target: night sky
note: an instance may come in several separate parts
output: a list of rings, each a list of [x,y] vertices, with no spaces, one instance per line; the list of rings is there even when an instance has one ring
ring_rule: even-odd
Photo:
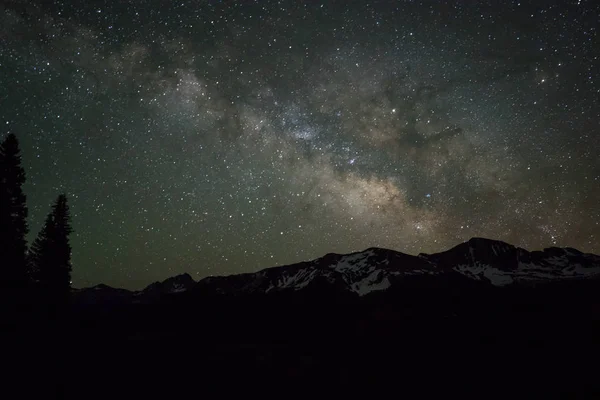
[[[80,287],[101,283],[135,289],[186,271],[195,278],[243,272],[316,258],[330,252],[347,253],[376,245],[410,253],[442,251],[475,235],[499,239],[534,250],[556,244],[600,254],[600,5],[591,1],[464,1],[448,2],[426,1],[114,1],[32,2],[25,0],[0,4],[0,137],[12,131],[20,139],[28,181],[25,188],[30,209],[30,243],[39,231],[52,202],[62,190],[68,193],[73,217],[73,286]]]

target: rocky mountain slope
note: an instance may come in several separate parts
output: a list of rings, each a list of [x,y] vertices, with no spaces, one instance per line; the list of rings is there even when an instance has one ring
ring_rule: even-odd
[[[171,294],[182,293],[194,287],[197,284],[189,274],[182,274],[167,279],[161,282],[154,282],[142,290],[138,291],[131,291],[124,289],[114,288],[107,285],[101,284],[88,288],[76,289],[73,290],[73,295],[76,304],[84,305],[95,304],[109,304],[113,305],[124,304],[144,304],[154,302],[160,299],[162,296]]]

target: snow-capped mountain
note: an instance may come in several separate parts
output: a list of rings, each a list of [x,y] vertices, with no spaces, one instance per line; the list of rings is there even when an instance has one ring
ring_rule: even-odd
[[[145,293],[147,294],[152,292],[159,293],[179,293],[184,292],[193,287],[196,283],[190,275],[185,273],[167,279],[161,282],[155,282],[151,284],[141,291],[140,293]]]
[[[75,289],[72,290],[72,294],[76,304],[85,305],[97,304],[112,305],[124,304],[131,302],[132,298],[133,292],[125,289],[115,288],[104,284],[100,284],[89,288]]]
[[[414,256],[390,250],[378,248],[370,248],[364,251],[345,255],[329,254],[313,261],[286,266],[271,268],[254,273],[223,277],[211,277],[200,281],[194,290],[211,290],[220,294],[265,293],[287,290],[300,290],[319,282],[334,285],[363,296],[371,292],[385,290],[400,280],[418,276],[438,276],[459,274],[464,277],[475,281],[486,282],[495,286],[504,286],[512,284],[567,279],[574,279],[600,276],[600,257],[592,254],[586,254],[570,248],[549,248],[542,251],[530,251],[499,241],[480,238],[474,238],[445,252],[433,254],[421,254]]]
[[[585,254],[575,249],[551,247],[543,250],[530,252],[526,250],[503,242],[480,238],[474,238],[445,252],[429,255],[422,254],[418,256],[428,260],[437,266],[439,270],[451,269],[458,272],[471,279],[487,281],[496,286],[503,286],[515,283],[522,283],[552,280],[586,278],[600,275],[600,257],[592,254]]]
[[[217,293],[252,293],[261,292],[268,293],[284,290],[299,290],[320,283],[344,288],[360,295],[364,295],[370,292],[388,289],[394,277],[413,275],[433,275],[437,273],[435,266],[428,260],[381,248],[370,248],[364,251],[345,255],[330,253],[321,258],[311,261],[286,266],[270,268],[255,273],[221,277],[209,277],[200,281],[194,290],[213,290]]]
[[[556,281],[600,277],[600,257],[592,254],[586,254],[574,249],[554,247],[532,252],[500,241],[481,238],[474,238],[444,252],[414,256],[382,248],[370,248],[363,251],[344,255],[331,253],[315,260],[284,266],[268,268],[257,272],[226,276],[207,277],[196,283],[188,274],[177,275],[162,282],[155,282],[142,290],[133,292],[101,285],[86,289],[79,289],[74,292],[76,299],[85,303],[148,303],[157,301],[164,295],[176,295],[188,292],[203,294],[225,294],[235,296],[250,294],[268,294],[286,291],[296,291],[319,287],[328,290],[346,291],[361,296],[385,290],[402,282],[410,284],[416,280],[455,278],[484,285],[503,286],[518,284],[525,285]]]
[[[134,304],[156,302],[163,295],[182,293],[190,289],[197,284],[189,274],[185,273],[167,279],[161,282],[154,282],[142,290],[138,291],[131,291],[124,289],[115,288],[102,284],[89,288],[77,289],[73,290],[73,295],[77,304],[127,304],[132,303]]]

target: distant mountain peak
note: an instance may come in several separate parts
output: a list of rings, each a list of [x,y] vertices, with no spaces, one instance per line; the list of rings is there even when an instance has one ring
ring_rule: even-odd
[[[472,237],[466,242],[468,243],[481,244],[485,244],[492,245],[497,244],[511,246],[513,246],[503,241],[496,239],[487,238],[483,237],[479,237],[475,236],[477,237]]]
[[[161,282],[155,282],[144,289],[142,292],[171,293],[177,293],[186,291],[196,285],[196,281],[187,273],[183,273],[169,278]]]
[[[493,252],[493,253],[511,251],[517,248],[516,246],[499,240],[491,239],[480,237],[472,237],[467,241],[457,245],[447,251],[459,248],[459,249],[467,247],[473,249],[478,249],[484,251],[489,250]]]
[[[162,284],[171,283],[171,282],[188,283],[195,283],[195,280],[187,273],[183,273],[178,275],[165,279],[167,280],[162,281]]]

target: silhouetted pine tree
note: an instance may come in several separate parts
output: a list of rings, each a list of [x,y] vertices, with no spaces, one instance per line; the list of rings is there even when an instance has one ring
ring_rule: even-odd
[[[27,283],[26,258],[27,243],[25,237],[28,232],[27,218],[28,212],[26,204],[26,197],[22,189],[25,179],[25,172],[21,164],[20,150],[18,140],[14,134],[9,134],[0,145],[0,288],[3,292],[23,289]]]
[[[29,249],[27,262],[31,278],[35,286],[38,288],[41,284],[40,269],[50,265],[52,260],[52,255],[51,238],[54,224],[53,219],[53,211],[47,215],[44,225]]]
[[[69,241],[69,235],[72,231],[70,224],[70,214],[66,196],[62,193],[56,201],[46,219],[45,224],[32,245],[29,256],[35,282],[40,294],[49,305],[60,305],[68,300],[71,288],[71,247]]]

